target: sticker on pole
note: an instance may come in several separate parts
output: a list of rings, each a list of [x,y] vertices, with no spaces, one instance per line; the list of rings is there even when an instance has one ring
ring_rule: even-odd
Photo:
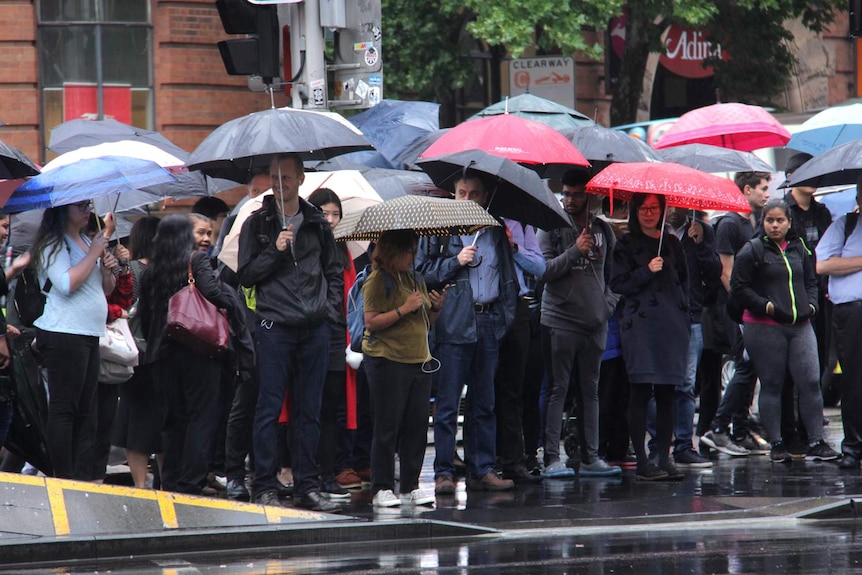
[[[325,81],[321,79],[310,82],[311,93],[311,97],[314,107],[325,107],[326,103],[325,94]]]
[[[379,57],[379,53],[376,48],[372,46],[367,49],[364,54],[364,59],[366,66],[371,67],[375,66],[377,64]]]

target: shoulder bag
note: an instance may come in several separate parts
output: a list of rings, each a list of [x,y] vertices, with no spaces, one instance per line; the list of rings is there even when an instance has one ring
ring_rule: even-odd
[[[189,259],[188,274],[188,286],[183,288],[171,297],[168,304],[167,321],[165,332],[165,337],[178,343],[198,354],[210,357],[214,357],[228,350],[229,326],[225,311],[219,309],[202,295],[196,288],[191,263],[192,254]]]

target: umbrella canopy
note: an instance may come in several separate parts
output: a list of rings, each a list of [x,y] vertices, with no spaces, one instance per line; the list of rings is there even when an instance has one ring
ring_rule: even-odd
[[[177,179],[163,168],[152,162],[138,159],[114,156],[105,156],[98,158],[84,159],[36,176],[17,188],[2,209],[2,213],[16,213],[29,210],[67,205],[101,197],[174,181]]]
[[[561,105],[556,102],[528,93],[506,98],[485,108],[473,116],[469,120],[504,114],[508,114],[521,117],[544,124],[556,130],[586,126],[594,124],[593,120],[574,109]]]
[[[352,214],[361,214],[365,208],[383,201],[376,191],[358,170],[343,170],[331,172],[307,172],[299,193],[304,199],[317,189],[328,188],[334,191],[342,202],[342,220],[351,218]],[[243,223],[252,213],[261,208],[263,195],[273,195],[271,190],[255,198],[248,199],[237,212],[236,217],[230,231],[225,238],[218,258],[235,272],[238,264],[239,237]],[[367,242],[348,242],[348,248],[354,258],[367,251],[368,246]]]
[[[854,184],[862,174],[862,139],[857,139],[830,149],[810,159],[792,173],[791,178],[781,187],[823,187]]]
[[[834,147],[857,139],[862,138],[862,103],[830,107],[813,116],[800,125],[787,144],[787,147],[816,156]]]
[[[366,138],[378,151],[387,164],[381,167],[402,169],[410,167],[399,162],[399,155],[416,140],[426,134],[439,130],[439,104],[417,101],[382,100],[382,102],[365,111],[350,118],[350,122],[360,129]]]
[[[555,130],[543,124],[508,114],[505,114],[464,122],[453,128],[439,138],[420,155],[422,159],[434,158],[469,150],[480,150],[492,155],[501,157],[536,168],[542,174],[546,168],[559,169],[590,166],[589,162],[568,139]]]
[[[675,163],[706,172],[714,173],[723,172],[773,172],[774,168],[753,153],[704,144],[686,144],[661,150],[657,153],[663,161]]]
[[[674,163],[615,163],[606,168],[587,183],[585,191],[628,201],[636,193],[665,195],[668,206],[690,209],[711,210],[723,210],[739,212],[750,212],[750,206],[736,185],[728,179]]]
[[[40,171],[38,167],[22,152],[17,148],[0,142],[0,180],[4,180],[17,179],[37,175]]]
[[[494,156],[479,150],[471,150],[464,152],[421,161],[417,164],[423,171],[427,172],[438,187],[452,192],[457,181],[467,169],[477,172],[482,176],[489,196],[488,209],[490,213],[548,230],[570,226],[569,220],[556,197],[544,184],[533,171],[523,167],[505,158]]]
[[[62,154],[83,147],[93,146],[109,142],[115,142],[129,140],[152,145],[185,161],[188,153],[158,132],[143,129],[125,124],[112,119],[96,120],[75,119],[60,124],[51,130],[48,148],[58,154]]]
[[[744,151],[751,151],[762,148],[784,146],[792,136],[770,113],[761,107],[736,103],[721,103],[696,109],[683,114],[661,137],[654,147],[660,149],[686,144],[695,143],[707,144]]]
[[[97,158],[107,156],[120,156],[151,161],[175,174],[187,171],[184,160],[151,144],[133,140],[121,140],[115,142],[105,143],[78,148],[62,154],[43,166],[42,172],[48,172],[59,167],[68,165],[82,159]]]
[[[314,114],[287,109],[269,109],[232,120],[216,128],[197,148],[191,155],[187,163],[189,170],[199,170],[210,176],[245,182],[254,169],[268,167],[272,158],[280,154],[296,153],[304,160],[323,160],[349,152],[374,149],[363,137],[337,121],[320,114]]]
[[[576,148],[595,166],[599,165],[603,166],[613,162],[633,162],[662,161],[658,153],[642,140],[632,137],[621,131],[607,128],[594,123],[593,125],[561,130],[562,134],[571,141]]]
[[[403,230],[411,230],[420,236],[472,235],[481,229],[501,225],[480,206],[473,201],[461,201],[423,196],[404,196],[369,207],[357,218],[351,218],[339,225],[335,230],[335,238],[340,241],[355,240],[376,241],[384,231]]]
[[[415,140],[401,151],[396,157],[395,160],[398,165],[404,166],[404,169],[416,169],[416,163],[423,152],[441,137],[451,129],[446,128],[424,134]]]

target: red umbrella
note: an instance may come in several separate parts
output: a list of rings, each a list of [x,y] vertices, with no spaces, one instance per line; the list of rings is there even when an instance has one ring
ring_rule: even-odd
[[[722,210],[740,212],[750,212],[750,206],[737,186],[728,179],[677,164],[666,162],[636,162],[634,163],[615,163],[610,165],[590,180],[586,187],[586,192],[598,194],[629,201],[634,193],[657,194],[665,196],[668,207],[706,210]]]
[[[504,114],[464,122],[446,132],[425,150],[420,157],[427,159],[475,149],[533,167],[542,174],[548,167],[589,167],[590,163],[565,136],[546,125],[509,114]]]
[[[762,148],[784,146],[792,136],[771,114],[761,107],[736,103],[722,103],[699,108],[683,114],[661,137],[654,147],[658,149],[693,143],[707,144],[744,151],[751,151]]]

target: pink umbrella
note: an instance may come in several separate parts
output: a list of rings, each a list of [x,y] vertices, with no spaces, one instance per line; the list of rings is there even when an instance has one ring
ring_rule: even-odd
[[[587,192],[629,201],[635,193],[664,195],[668,206],[690,209],[750,212],[750,206],[737,186],[729,179],[709,174],[692,168],[669,162],[635,162],[633,163],[615,163],[610,165],[590,180],[585,188]]]
[[[591,164],[572,143],[559,132],[544,124],[509,114],[508,113],[464,122],[449,130],[441,136],[422,153],[420,158],[427,159],[477,149],[494,156],[503,157],[535,169],[542,175],[547,168],[587,167]]]
[[[792,136],[771,114],[761,107],[736,103],[722,103],[696,109],[682,115],[662,136],[654,146],[657,149],[693,143],[707,144],[744,151],[751,151],[762,148],[784,146]]]

